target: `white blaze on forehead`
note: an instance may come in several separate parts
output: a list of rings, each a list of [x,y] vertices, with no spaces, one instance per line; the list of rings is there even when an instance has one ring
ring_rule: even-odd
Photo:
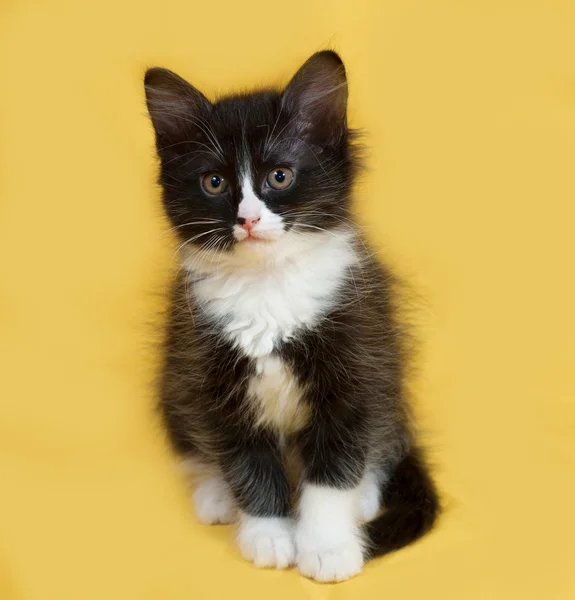
[[[238,215],[240,218],[261,217],[263,210],[265,207],[264,203],[257,197],[253,189],[253,183],[249,174],[245,172],[242,176],[242,183],[241,187],[242,193],[242,199],[238,207]]]

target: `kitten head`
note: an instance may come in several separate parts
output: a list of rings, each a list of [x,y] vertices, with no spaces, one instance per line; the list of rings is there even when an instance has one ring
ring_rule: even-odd
[[[148,109],[155,129],[157,149],[161,164],[161,182],[166,213],[182,241],[182,247],[193,251],[202,250],[202,256],[239,253],[244,258],[277,252],[290,240],[314,237],[341,226],[348,218],[350,190],[355,166],[352,135],[346,124],[347,84],[344,66],[338,55],[329,50],[314,55],[302,66],[283,91],[264,90],[253,93],[229,96],[212,103],[199,91],[173,72],[154,67],[146,72],[145,87]]]

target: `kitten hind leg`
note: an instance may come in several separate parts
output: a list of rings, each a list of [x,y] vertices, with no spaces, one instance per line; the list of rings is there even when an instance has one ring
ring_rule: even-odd
[[[233,523],[237,521],[238,515],[237,507],[231,491],[217,467],[204,464],[193,458],[187,458],[180,463],[182,468],[190,478],[194,485],[193,502],[198,519],[203,523],[208,525]]]
[[[377,517],[381,509],[381,490],[384,480],[384,472],[380,469],[372,468],[365,473],[360,483],[358,493],[358,520],[361,522],[367,522],[371,521]]]
[[[238,517],[236,505],[230,490],[224,480],[219,476],[215,476],[199,483],[194,491],[193,498],[196,514],[198,518],[202,523],[211,525],[216,524],[228,524],[236,522]]]

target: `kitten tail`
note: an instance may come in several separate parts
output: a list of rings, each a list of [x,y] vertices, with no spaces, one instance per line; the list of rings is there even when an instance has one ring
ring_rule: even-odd
[[[436,490],[417,449],[412,449],[409,455],[403,458],[382,491],[385,511],[382,515],[364,526],[366,541],[366,559],[370,559],[399,549],[420,538],[432,528],[440,512],[440,505]]]

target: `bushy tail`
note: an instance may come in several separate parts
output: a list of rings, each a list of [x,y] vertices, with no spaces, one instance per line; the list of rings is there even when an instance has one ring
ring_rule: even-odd
[[[386,511],[380,516],[364,526],[367,541],[366,558],[371,558],[391,552],[410,544],[429,531],[436,521],[440,508],[437,492],[418,451],[413,449],[410,454],[401,460],[391,478],[385,484],[383,491],[383,503]]]

